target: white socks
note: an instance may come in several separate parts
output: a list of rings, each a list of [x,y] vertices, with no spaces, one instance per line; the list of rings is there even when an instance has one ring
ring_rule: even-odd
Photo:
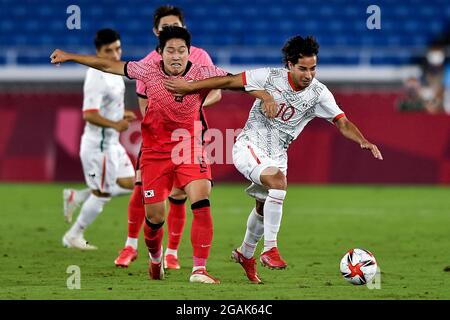
[[[277,189],[268,189],[269,194],[264,205],[264,247],[263,252],[267,251],[274,247],[277,247],[277,235],[279,231],[282,217],[282,208],[284,200],[286,195],[286,191]]]
[[[128,246],[130,246],[133,247],[136,251],[138,247],[138,239],[136,238],[132,238],[128,237],[126,242],[125,247]]]
[[[69,231],[69,234],[74,237],[81,236],[86,228],[93,222],[98,215],[102,212],[104,204],[108,202],[112,198],[98,197],[93,194],[91,194],[88,198],[83,204],[79,215],[75,223]]]
[[[176,257],[177,259],[177,250],[167,248],[165,252],[165,256],[170,255],[172,255]]]
[[[257,244],[264,234],[264,246],[263,253],[274,247],[277,247],[277,235],[279,231],[282,217],[282,207],[287,191],[275,189],[269,189],[269,194],[264,205],[264,215],[262,216],[258,214],[254,207],[248,218],[247,223],[247,227],[243,243],[239,249],[243,256],[248,259],[253,257]]]
[[[247,223],[247,227],[245,235],[244,240],[239,250],[244,256],[244,257],[248,259],[253,257],[257,244],[264,234],[264,229],[263,216],[258,214],[254,207],[248,218]]]

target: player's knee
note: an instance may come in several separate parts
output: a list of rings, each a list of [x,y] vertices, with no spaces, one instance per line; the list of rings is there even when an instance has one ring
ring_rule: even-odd
[[[286,190],[287,188],[287,180],[285,175],[280,171],[279,170],[276,174],[269,179],[267,181],[267,186],[271,189]]]
[[[150,229],[154,231],[161,228],[164,225],[165,221],[166,220],[159,221],[155,221],[155,219],[151,220],[146,217],[145,222],[148,227],[150,227]]]
[[[185,186],[184,190],[191,204],[193,204],[200,201],[204,199],[208,199],[210,194],[211,188],[211,182],[207,179],[198,179],[200,180],[195,180],[191,182],[187,185]]]
[[[159,224],[164,223],[165,219],[165,205],[163,201],[161,204],[157,205],[145,205],[145,212],[146,220],[147,220],[151,223],[155,224],[155,225]]]
[[[165,220],[165,219],[164,215],[157,215],[159,214],[150,215],[146,214],[146,222],[148,222],[155,225],[164,224]]]

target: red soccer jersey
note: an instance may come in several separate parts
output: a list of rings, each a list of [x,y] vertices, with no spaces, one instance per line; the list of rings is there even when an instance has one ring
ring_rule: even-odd
[[[141,125],[141,130],[143,139],[142,150],[142,162],[146,159],[170,159],[173,148],[183,140],[183,143],[190,143],[192,150],[192,155],[199,150],[194,150],[195,147],[201,147],[201,140],[202,130],[194,130],[194,124],[202,122],[201,110],[203,102],[210,90],[202,90],[183,97],[178,97],[164,88],[163,79],[170,79],[175,77],[165,74],[163,67],[163,62],[132,61],[126,63],[124,70],[126,76],[131,79],[135,79],[143,81],[147,89],[148,104],[144,118]],[[200,80],[215,76],[222,76],[228,73],[214,66],[201,66],[188,62],[186,70],[182,76],[186,81],[195,80]],[[172,138],[172,134],[178,129],[177,133],[189,132],[188,138],[184,137],[176,139]],[[176,137],[181,136],[177,134]]]

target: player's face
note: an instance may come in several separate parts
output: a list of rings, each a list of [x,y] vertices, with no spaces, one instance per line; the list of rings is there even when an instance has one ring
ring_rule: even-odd
[[[310,85],[314,77],[316,72],[317,58],[315,55],[310,57],[305,57],[299,58],[296,64],[288,63],[288,66],[291,73],[294,84],[299,88],[305,88]]]
[[[162,52],[162,57],[164,64],[164,68],[167,73],[174,76],[177,76],[181,74],[185,71],[187,65],[189,54],[189,52],[185,42],[183,39],[178,39],[174,38],[167,41],[167,42]]]
[[[114,42],[113,43],[101,46],[97,51],[97,56],[103,58],[112,59],[110,60],[120,61],[122,53],[121,44],[120,40],[118,40]]]
[[[183,27],[183,25],[179,18],[180,17],[178,17],[174,15],[170,15],[168,16],[162,17],[159,22],[158,27],[157,29],[153,28],[153,30],[154,34],[158,37],[163,28],[169,26],[174,26]]]

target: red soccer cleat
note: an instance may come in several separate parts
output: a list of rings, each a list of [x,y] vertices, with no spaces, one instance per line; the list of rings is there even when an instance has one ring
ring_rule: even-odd
[[[194,271],[193,271],[190,277],[190,282],[206,283],[211,284],[219,284],[220,282],[221,281],[213,277],[207,273],[206,269],[199,269]]]
[[[258,284],[262,283],[262,281],[257,273],[256,268],[256,262],[255,258],[247,258],[243,256],[243,254],[236,249],[235,248],[232,252],[231,257],[235,262],[240,264],[244,269],[246,273],[248,279],[253,283]]]
[[[178,261],[177,257],[171,254],[167,254],[164,258],[164,267],[167,269],[180,269],[180,265]]]
[[[138,251],[131,246],[126,246],[125,248],[121,250],[118,257],[114,260],[115,265],[119,267],[123,267],[127,268],[131,262],[133,262],[137,257]]]
[[[267,267],[270,269],[284,269],[287,267],[287,263],[280,257],[279,252],[277,247],[274,247],[269,250],[265,252],[260,255],[260,261],[262,265],[262,266]]]
[[[149,270],[149,275],[150,279],[156,280],[160,280],[164,279],[164,270],[163,263],[162,261],[158,263],[152,262],[150,259],[149,263],[149,267],[148,272]]]

